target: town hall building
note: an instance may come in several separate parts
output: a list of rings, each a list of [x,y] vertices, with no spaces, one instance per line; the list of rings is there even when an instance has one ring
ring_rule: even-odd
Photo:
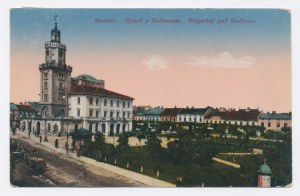
[[[66,64],[66,46],[61,41],[61,33],[57,27],[57,22],[51,32],[51,40],[45,43],[45,63],[39,64],[40,78],[40,111],[29,116],[21,116],[20,125],[20,129],[24,131],[36,131],[62,133],[68,133],[80,128],[84,128],[94,133],[99,131],[106,135],[117,135],[124,132],[128,132],[132,130],[132,120],[133,102],[134,98],[114,92],[105,88],[105,81],[83,74],[73,78],[71,76],[73,67]]]

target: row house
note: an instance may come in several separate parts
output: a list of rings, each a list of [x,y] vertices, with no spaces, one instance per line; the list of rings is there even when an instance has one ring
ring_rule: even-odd
[[[181,110],[181,108],[176,108],[176,107],[174,108],[166,108],[161,114],[161,121],[164,122],[177,122],[177,116],[178,114]]]
[[[146,119],[145,114],[146,110],[142,109],[138,109],[134,111],[134,120],[139,121],[145,121]]]
[[[239,125],[243,126],[248,125],[254,125],[258,126],[258,116],[259,116],[261,112],[257,109],[249,109],[251,108],[244,109],[240,109],[236,111],[235,109],[229,109],[227,110],[223,108],[220,109],[216,108],[218,109],[213,109],[211,113],[209,114],[205,120],[206,123],[217,124],[222,124],[224,123],[234,125]]]
[[[267,113],[261,113],[258,118],[258,121],[259,125],[265,127],[265,129],[267,129],[275,131],[280,131],[284,128],[291,128],[292,126],[292,113],[278,113],[274,112],[270,113],[269,112]]]
[[[157,108],[153,108],[145,111],[144,113],[145,117],[145,121],[155,122],[160,121],[161,121],[161,113],[166,109],[158,107]]]
[[[178,113],[177,118],[177,122],[188,122],[203,123],[206,115],[208,115],[211,110],[211,108],[209,107],[205,108],[189,108],[181,109]]]

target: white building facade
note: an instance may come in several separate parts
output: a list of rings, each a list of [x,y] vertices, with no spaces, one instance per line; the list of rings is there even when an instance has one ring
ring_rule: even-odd
[[[128,132],[132,130],[133,98],[102,88],[93,87],[89,86],[72,86],[72,88],[68,99],[69,105],[69,117],[73,120],[77,120],[81,123],[73,125],[75,130],[82,127],[92,132],[100,131],[107,136],[110,135],[117,135],[121,133]]]

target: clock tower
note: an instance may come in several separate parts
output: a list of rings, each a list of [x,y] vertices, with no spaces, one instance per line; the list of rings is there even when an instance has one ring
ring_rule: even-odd
[[[62,117],[66,115],[67,105],[67,95],[71,86],[71,76],[72,68],[70,65],[66,65],[66,46],[60,42],[61,38],[61,33],[57,27],[57,23],[55,21],[55,27],[51,31],[51,41],[45,42],[45,63],[39,65],[40,75],[40,96],[41,114],[44,116],[55,117],[62,116]]]

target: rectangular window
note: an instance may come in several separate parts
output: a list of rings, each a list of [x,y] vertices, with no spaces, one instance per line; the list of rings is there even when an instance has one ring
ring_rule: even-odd
[[[44,94],[44,101],[47,102],[48,100],[48,95],[46,94]]]
[[[92,117],[93,115],[93,110],[90,110],[90,114],[89,112],[90,115],[88,116]]]
[[[284,122],[284,126],[285,128],[288,127],[286,122],[285,124]]]
[[[194,118],[194,122],[197,122],[197,118]]]
[[[80,117],[80,109],[77,109],[77,117]]]
[[[119,107],[119,101],[117,101],[117,107]]]
[[[47,82],[44,82],[44,89],[48,89],[48,87]]]
[[[277,122],[277,127],[280,127],[280,122]]]
[[[59,83],[59,89],[63,89],[63,83]]]
[[[192,121],[190,116],[189,121],[190,123]]]
[[[184,122],[186,122],[186,118],[184,118]]]
[[[125,108],[126,107],[125,102],[124,100],[123,102],[123,107]]]
[[[120,112],[117,112],[117,117],[119,117]]]
[[[80,104],[80,97],[77,97],[77,104]]]
[[[271,122],[268,122],[268,127],[271,127]]]
[[[107,99],[104,99],[104,106],[107,106]]]
[[[93,106],[93,98],[90,98],[90,102],[89,100],[91,106],[92,104]]]
[[[107,117],[107,111],[104,111],[104,117]]]
[[[129,101],[127,105],[129,109],[130,106],[130,102]]]
[[[261,122],[261,126],[264,127],[264,122]]]
[[[99,111],[96,111],[96,117],[99,117]]]
[[[110,100],[110,106],[113,107],[113,100]]]
[[[128,118],[130,118],[130,114],[132,113],[128,112],[127,117]]]
[[[110,117],[112,118],[113,117],[113,113],[115,112],[111,111],[110,112]]]
[[[181,121],[181,117],[179,117],[179,123]]]
[[[44,78],[47,79],[48,77],[48,73],[44,73]]]
[[[99,99],[97,97],[96,101],[96,105],[99,105]]]
[[[127,117],[126,116],[126,112],[123,112],[123,118]]]

